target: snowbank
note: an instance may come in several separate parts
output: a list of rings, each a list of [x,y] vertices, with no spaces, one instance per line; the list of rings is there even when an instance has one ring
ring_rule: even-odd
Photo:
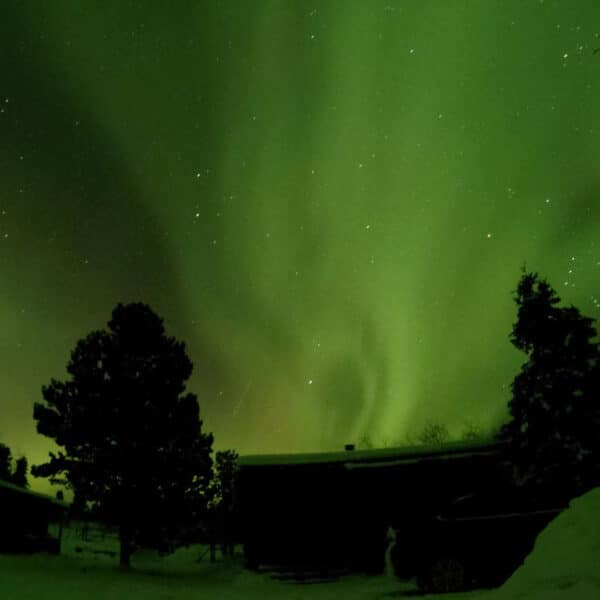
[[[514,599],[525,598],[529,600],[597,600],[600,596],[600,486],[571,501],[569,507],[548,525],[540,534],[535,543],[534,549],[522,565],[501,588],[490,593],[489,600]]]

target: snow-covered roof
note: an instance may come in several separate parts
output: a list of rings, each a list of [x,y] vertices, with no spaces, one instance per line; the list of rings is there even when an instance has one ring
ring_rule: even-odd
[[[317,453],[282,454],[262,454],[239,456],[238,465],[242,468],[246,467],[265,466],[345,463],[347,467],[352,468],[367,466],[391,466],[395,463],[404,464],[429,457],[446,457],[498,452],[501,448],[502,444],[492,440],[477,442],[453,442],[437,445],[418,445],[366,450],[353,450],[337,452]]]
[[[52,503],[63,508],[68,508],[68,504],[50,496],[24,488],[0,479],[0,488],[7,489],[19,493],[31,496],[37,497],[44,500]]]

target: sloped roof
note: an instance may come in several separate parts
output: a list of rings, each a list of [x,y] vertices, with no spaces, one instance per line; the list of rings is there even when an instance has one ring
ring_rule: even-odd
[[[61,501],[51,496],[30,490],[13,484],[0,479],[0,490],[4,489],[29,496],[32,496],[51,503],[65,509],[69,507],[69,504]]]
[[[286,454],[262,454],[239,456],[238,463],[240,468],[250,467],[271,466],[345,463],[347,467],[378,466],[390,466],[412,462],[431,457],[447,458],[467,455],[499,452],[504,445],[494,440],[486,440],[478,442],[451,442],[434,446],[424,445],[418,445],[366,450],[355,450],[339,452]]]

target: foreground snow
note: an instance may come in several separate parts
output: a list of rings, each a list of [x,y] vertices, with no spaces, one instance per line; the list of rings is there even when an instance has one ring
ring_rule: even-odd
[[[510,600],[524,598],[531,600],[595,600],[600,598],[600,486],[571,502],[569,508],[552,521],[538,537],[533,551],[526,559],[524,563],[502,587],[490,593],[489,600]]]
[[[287,600],[343,598],[347,600],[393,597],[406,585],[384,577],[367,578],[358,576],[346,577],[334,582],[301,584],[294,581],[280,581],[265,573],[256,574],[243,570],[239,559],[220,560],[212,565],[206,558],[196,563],[200,548],[194,547],[185,550],[180,550],[174,556],[162,559],[150,554],[137,556],[132,573],[123,573],[115,565],[116,559],[68,556],[0,557],[1,600],[39,600],[41,592],[47,600],[114,600],[196,600],[200,598],[220,600]]]
[[[0,556],[0,583],[2,600],[39,600],[41,593],[45,600],[142,600],[196,600],[200,598],[223,600],[309,600],[326,600],[330,599],[357,600],[394,599],[414,595],[414,586],[388,577],[347,576],[332,582],[297,582],[293,580],[279,580],[266,573],[257,574],[241,569],[241,557],[209,563],[206,547],[198,546],[183,548],[165,559],[149,552],[136,554],[133,559],[133,570],[129,573],[120,572],[116,564],[118,559],[108,554],[118,550],[116,540],[110,538],[83,543],[73,532],[66,532],[62,555]],[[600,487],[573,501],[570,508],[554,520],[538,538],[534,550],[519,570],[498,590],[438,596],[447,600],[512,600],[521,598],[531,600],[590,600],[600,598]]]

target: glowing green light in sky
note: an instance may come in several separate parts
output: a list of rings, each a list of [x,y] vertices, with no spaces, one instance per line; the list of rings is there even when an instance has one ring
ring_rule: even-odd
[[[45,441],[34,433],[31,407],[50,377],[64,378],[64,366],[77,339],[106,323],[117,301],[143,300],[165,318],[168,332],[185,341],[196,369],[188,387],[198,394],[206,427],[215,432],[217,446],[247,452],[337,449],[368,431],[376,440],[399,440],[431,418],[445,423],[457,434],[467,419],[489,426],[504,418],[510,383],[522,360],[507,341],[515,310],[511,297],[523,263],[547,277],[565,301],[594,317],[598,314],[600,203],[598,168],[600,113],[600,8],[595,1],[423,2],[247,2],[230,0],[159,7],[153,3],[47,4],[9,2],[0,29],[2,83],[0,233],[3,395],[7,406],[0,436],[38,461],[46,455]]]

